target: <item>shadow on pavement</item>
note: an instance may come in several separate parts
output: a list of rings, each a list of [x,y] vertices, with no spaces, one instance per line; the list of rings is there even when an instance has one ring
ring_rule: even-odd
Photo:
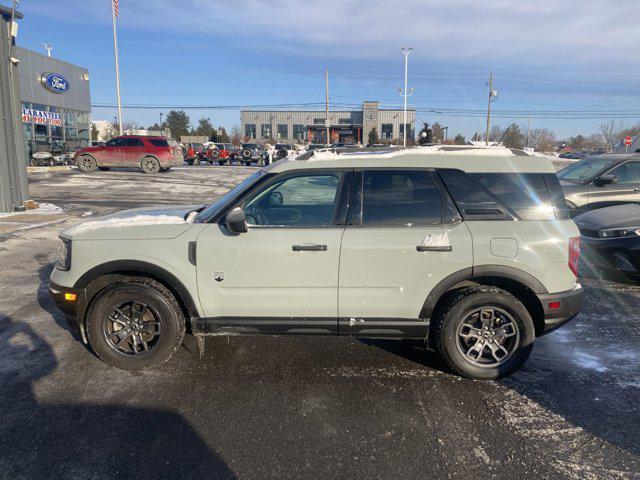
[[[108,478],[141,476],[145,478],[198,478],[231,479],[236,477],[222,458],[210,449],[194,429],[177,413],[144,408],[73,403],[59,403],[47,404],[38,402],[33,385],[40,379],[53,372],[57,366],[55,355],[45,340],[26,324],[4,316],[0,320],[0,381],[5,401],[0,403],[0,470],[3,478]]]

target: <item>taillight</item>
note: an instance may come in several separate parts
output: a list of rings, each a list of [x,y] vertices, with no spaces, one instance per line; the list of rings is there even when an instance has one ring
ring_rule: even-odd
[[[568,265],[569,267],[576,277],[578,277],[578,270],[580,251],[580,237],[570,237],[569,240],[569,254]]]

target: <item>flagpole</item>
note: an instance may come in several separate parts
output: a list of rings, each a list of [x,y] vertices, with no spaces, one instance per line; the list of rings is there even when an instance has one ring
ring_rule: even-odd
[[[118,112],[118,119],[119,135],[122,135],[123,131],[122,116],[122,107],[121,102],[119,70],[118,47],[117,40],[116,19],[115,2],[116,0],[111,0],[112,11],[113,33],[114,49],[115,65],[116,87],[117,98]]]

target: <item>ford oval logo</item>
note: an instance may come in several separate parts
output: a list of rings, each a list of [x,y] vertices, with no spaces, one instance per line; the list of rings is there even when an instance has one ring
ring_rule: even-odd
[[[52,92],[57,93],[63,93],[69,91],[70,85],[68,81],[61,75],[57,73],[46,73],[42,75],[41,81],[46,88]]]

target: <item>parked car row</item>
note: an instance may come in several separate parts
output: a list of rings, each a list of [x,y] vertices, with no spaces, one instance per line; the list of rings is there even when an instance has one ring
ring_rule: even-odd
[[[587,275],[593,275],[640,281],[640,154],[611,154],[588,157],[564,168],[558,174],[565,197],[570,216],[574,219],[582,235],[583,263]]]

